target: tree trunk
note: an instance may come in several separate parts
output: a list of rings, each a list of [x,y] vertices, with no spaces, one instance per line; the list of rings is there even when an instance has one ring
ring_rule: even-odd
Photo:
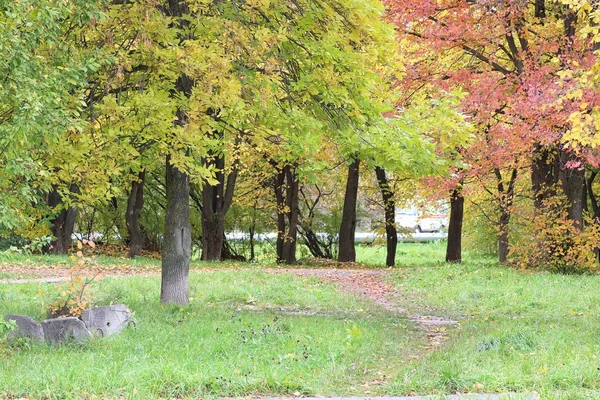
[[[316,190],[316,195],[313,199],[306,195],[304,190],[299,190],[299,192],[302,196],[303,202],[307,211],[307,215],[303,217],[302,213],[299,213],[299,232],[313,257],[318,258],[333,259],[333,252],[332,248],[334,239],[333,235],[327,235],[327,239],[322,238],[314,231],[313,226],[315,215],[315,211],[324,193],[321,190],[318,185],[314,185]]]
[[[585,169],[582,165],[580,168],[561,168],[559,175],[559,180],[568,202],[568,216],[569,218],[577,228],[581,230],[583,227],[583,216],[584,204],[583,200],[584,188],[586,184],[585,175]],[[574,154],[561,151],[560,157],[561,159],[560,165],[564,166],[571,162],[579,162],[583,163],[583,161],[577,158]]]
[[[299,198],[298,194],[299,188],[299,182],[295,173],[295,170],[290,166],[286,166],[285,171],[287,180],[286,191],[286,203],[289,211],[287,214],[286,212],[288,228],[284,240],[282,251],[282,259],[284,263],[291,265],[296,263],[297,228],[298,227],[299,207]]]
[[[276,198],[277,210],[277,233],[276,246],[277,262],[280,263],[284,262],[283,257],[283,245],[286,232],[285,199],[284,193],[285,193],[285,170],[278,170],[277,176],[276,176],[274,189]]]
[[[451,206],[450,214],[450,218],[448,230],[448,236],[446,256],[446,262],[454,262],[459,263],[463,260],[461,259],[462,241],[462,230],[464,210],[464,198],[461,194],[460,189],[455,189],[452,193],[450,202]]]
[[[338,261],[343,262],[352,262],[356,261],[355,244],[356,216],[356,211],[358,192],[360,159],[355,158],[349,166],[347,180],[340,230],[339,237],[339,246]]]
[[[507,260],[509,250],[508,227],[510,216],[509,212],[501,211],[499,223],[499,231],[500,231],[498,239],[498,248],[499,262],[504,264]]]
[[[50,245],[43,252],[54,254],[67,254],[72,244],[72,237],[77,215],[77,206],[71,206],[62,209],[51,221],[51,231],[54,238]],[[62,197],[55,186],[47,195],[47,204],[53,210],[64,202],[63,201]],[[74,194],[79,194],[79,187],[75,184],[71,184],[69,188],[70,192]]]
[[[138,179],[132,182],[132,186],[128,200],[125,220],[129,238],[130,247],[128,256],[131,258],[135,258],[137,256],[141,256],[144,242],[144,237],[140,228],[139,219],[144,203],[144,193],[145,171],[143,170],[138,173]]]
[[[597,175],[597,171],[592,171],[586,183],[586,191],[590,201],[592,207],[592,211],[594,216],[593,223],[600,224],[600,208],[598,203],[597,198],[593,189],[593,184],[595,179]],[[597,260],[600,261],[600,247],[595,247],[594,251]]]
[[[203,164],[207,167],[212,167],[216,171],[215,176],[217,183],[213,185],[205,183],[202,189],[202,234],[203,242],[201,259],[217,261],[222,259],[223,242],[225,227],[225,217],[232,203],[234,191],[238,173],[238,161],[234,162],[232,169],[226,179],[224,174],[225,164],[225,158],[222,152],[217,153],[211,152],[207,158],[203,160]],[[215,135],[220,139],[224,138],[222,132]]]
[[[166,192],[167,200],[165,222],[165,230],[163,242],[162,263],[161,303],[173,303],[183,305],[189,303],[189,294],[188,281],[191,246],[191,234],[189,200],[189,177],[171,164],[169,155],[167,156],[166,167]]]
[[[190,207],[189,203],[190,195],[189,176],[172,165],[169,154],[166,159],[166,175],[165,188],[166,198],[164,234],[162,252],[161,291],[160,299],[161,303],[171,303],[184,305],[189,303],[189,284],[188,280],[191,251],[191,238]],[[174,27],[184,28],[189,25],[189,21],[182,17],[189,12],[187,1],[181,0],[169,0],[164,13],[174,18],[172,23]],[[178,77],[171,95],[175,98],[182,96],[191,98],[194,81],[188,76],[183,74]],[[175,127],[185,127],[188,123],[185,109],[177,109]],[[179,35],[177,39],[182,42],[189,38],[189,33]]]
[[[249,228],[249,239],[250,253],[250,257],[249,261],[254,263],[255,259],[255,248],[254,241],[255,229],[254,225]]]
[[[278,224],[277,249],[277,262],[291,265],[296,263],[296,252],[299,212],[299,182],[295,170],[295,166],[288,165],[279,170],[276,178],[275,187],[278,214],[277,218]]]
[[[600,223],[600,207],[598,203],[597,198],[593,189],[593,184],[595,179],[597,175],[597,171],[592,171],[587,181],[587,193],[591,203],[594,216],[597,223]]]
[[[509,248],[508,227],[511,216],[511,209],[515,193],[515,186],[518,173],[517,169],[512,170],[507,190],[505,188],[501,171],[498,167],[494,169],[497,180],[497,187],[499,199],[500,216],[499,221],[498,252],[499,262],[502,263],[506,262],[508,255]]]
[[[384,169],[376,166],[375,170],[379,188],[381,193],[384,206],[386,235],[386,247],[387,251],[386,262],[386,266],[395,266],[395,258],[398,240],[395,222],[395,207],[394,194],[391,190]]]
[[[202,250],[201,259],[208,261],[218,261],[222,259],[224,228],[224,219],[219,216],[206,216],[211,213],[209,212],[205,214],[206,206],[203,208],[202,231]]]
[[[558,172],[559,168],[556,150],[550,148],[537,145],[533,153],[531,179],[532,183],[532,187],[534,194],[534,205],[536,213],[540,213],[547,199],[555,194],[555,185],[558,181]]]

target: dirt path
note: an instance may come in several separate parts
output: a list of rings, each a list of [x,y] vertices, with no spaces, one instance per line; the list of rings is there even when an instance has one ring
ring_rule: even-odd
[[[458,324],[458,321],[436,316],[410,313],[404,308],[394,304],[393,300],[398,294],[390,283],[386,282],[385,278],[389,275],[389,271],[380,269],[376,270],[323,269],[267,269],[266,272],[278,274],[283,273],[293,274],[300,277],[314,276],[337,283],[342,290],[348,291],[369,299],[391,312],[403,314],[425,332],[427,339],[427,349],[435,349],[441,347],[448,337],[447,327]]]

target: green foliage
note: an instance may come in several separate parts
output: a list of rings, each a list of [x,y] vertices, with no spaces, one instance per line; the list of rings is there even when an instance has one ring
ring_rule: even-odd
[[[38,201],[35,190],[41,185],[39,178],[50,175],[51,167],[44,161],[49,149],[67,132],[74,133],[80,131],[84,124],[79,117],[84,104],[81,89],[87,82],[88,75],[100,67],[96,56],[74,46],[74,40],[90,22],[99,17],[95,2],[85,1],[56,2],[52,1],[0,1],[0,51],[3,55],[0,59],[0,97],[3,101],[0,105],[0,224],[6,229],[22,228],[36,222],[32,206]],[[40,233],[32,229],[19,232],[25,234]]]

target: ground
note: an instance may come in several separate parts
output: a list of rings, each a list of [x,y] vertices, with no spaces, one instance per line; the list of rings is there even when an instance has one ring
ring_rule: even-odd
[[[0,348],[0,359],[6,361],[0,371],[0,396],[110,397],[159,398],[277,395],[389,395],[516,392],[539,393],[542,398],[600,398],[599,368],[600,340],[597,317],[600,313],[600,279],[596,276],[566,276],[540,272],[528,273],[484,263],[460,265],[435,264],[387,269],[352,265],[350,270],[328,262],[292,270],[244,264],[194,264],[191,279],[192,302],[188,308],[158,306],[158,264],[150,261],[137,261],[133,266],[123,261],[103,262],[104,277],[95,288],[98,302],[125,302],[135,311],[141,327],[114,339],[98,341],[84,346],[53,349],[30,343],[9,343]],[[41,319],[41,302],[50,297],[55,284],[41,283],[46,279],[64,278],[69,262],[36,258],[18,257],[0,263],[0,280],[37,279],[41,282],[15,283],[0,287],[0,313],[23,312]]]

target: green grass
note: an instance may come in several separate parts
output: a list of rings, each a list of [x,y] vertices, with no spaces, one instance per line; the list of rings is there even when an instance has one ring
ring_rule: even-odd
[[[418,243],[402,242],[398,243],[396,254],[396,265],[400,267],[409,267],[438,266],[445,265],[446,245],[446,241],[437,241]],[[386,250],[385,245],[360,245],[356,247],[357,262],[371,265],[384,266],[386,258]],[[496,256],[483,254],[467,250],[463,250],[462,257],[465,263],[479,265],[493,265],[497,263]]]
[[[544,399],[600,399],[600,275],[561,275],[543,272],[525,273],[497,265],[493,257],[464,252],[462,265],[444,264],[445,244],[438,242],[424,244],[401,243],[398,249],[398,266],[389,277],[400,293],[396,301],[411,312],[460,319],[460,326],[449,330],[449,337],[443,348],[425,353],[423,335],[410,323],[316,279],[264,274],[262,265],[243,263],[193,263],[192,267],[236,267],[240,269],[193,273],[190,285],[193,300],[189,308],[165,307],[158,305],[159,277],[106,279],[99,283],[97,297],[101,303],[126,303],[135,311],[140,327],[113,338],[97,340],[82,346],[51,347],[38,344],[11,344],[0,347],[0,397],[23,396],[43,397],[50,390],[53,397],[133,397],[146,398],[236,396],[257,394],[360,395],[367,391],[394,395],[419,394],[447,394],[457,392],[539,392]],[[47,290],[53,285],[30,284],[0,287],[0,314],[19,312],[42,318],[41,300],[48,300]],[[374,265],[382,265],[386,249],[375,246],[357,247],[358,260]],[[15,261],[23,265],[67,262],[65,258],[43,258],[19,256]],[[156,269],[158,262],[138,258],[132,269]],[[106,258],[103,265],[127,267],[129,260]],[[377,381],[385,374],[385,382]]]
[[[411,324],[351,295],[336,291],[333,285],[311,278],[303,279],[286,275],[269,275],[259,271],[242,270],[192,274],[190,284],[192,303],[186,307],[162,306],[158,304],[159,278],[137,277],[105,279],[98,283],[96,297],[102,304],[125,303],[134,311],[139,326],[114,337],[98,339],[80,345],[72,344],[60,347],[22,341],[11,341],[0,345],[0,397],[67,398],[197,398],[259,394],[355,395],[377,390],[377,386],[363,386],[363,382],[376,381],[383,375],[393,376],[422,340]],[[52,284],[21,284],[0,287],[0,313],[26,313],[39,319],[43,317],[42,300],[47,301]]]
[[[492,392],[536,390],[545,398],[584,399],[582,398],[600,398],[600,276],[568,276],[545,273],[524,273],[507,268],[469,264],[402,269],[394,273],[392,280],[402,294],[402,302],[413,311],[436,315],[443,315],[461,319],[460,327],[452,331],[451,338],[444,348],[431,353],[399,374],[388,389],[391,393],[401,394],[413,392],[426,393],[465,391],[473,390],[474,385],[483,385],[484,390]]]
[[[398,266],[427,266],[444,265],[446,246],[446,241],[436,241],[421,243],[398,243],[396,262]],[[36,268],[52,266],[67,267],[72,263],[67,255],[27,255],[0,251],[0,265],[25,266],[32,268]],[[138,257],[134,259],[111,257],[101,255],[96,259],[99,265],[108,268],[130,268],[134,270],[148,270],[160,268],[160,260],[146,257]],[[386,250],[384,245],[376,244],[356,246],[357,262],[370,266],[385,266]],[[206,268],[233,267],[249,268],[278,267],[274,260],[263,259],[259,263],[237,262],[208,262],[196,260],[191,261],[191,268]],[[492,255],[483,255],[465,250],[463,254],[463,260],[468,263],[480,264],[496,264],[496,258]],[[306,257],[310,258],[309,252],[304,246],[300,246],[303,250],[298,252],[298,258]]]

